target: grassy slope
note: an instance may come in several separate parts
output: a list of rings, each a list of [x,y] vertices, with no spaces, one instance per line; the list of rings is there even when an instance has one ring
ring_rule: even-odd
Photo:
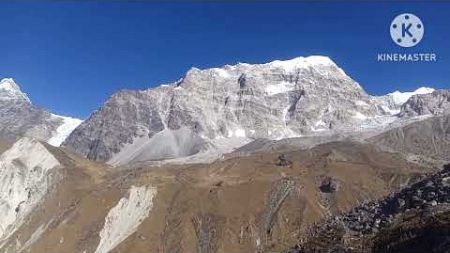
[[[331,143],[309,150],[286,153],[286,158],[292,161],[292,167],[276,167],[277,153],[256,154],[251,156],[232,158],[207,165],[168,166],[158,168],[112,169],[98,163],[90,162],[56,148],[49,148],[67,166],[61,173],[62,179],[50,196],[34,214],[27,225],[16,234],[23,244],[40,225],[47,224],[47,229],[31,248],[31,252],[93,252],[99,241],[98,233],[103,226],[105,216],[121,197],[127,196],[127,190],[132,185],[152,185],[158,189],[150,215],[136,231],[111,252],[198,252],[199,241],[212,252],[254,252],[258,247],[262,252],[278,251],[288,248],[305,236],[307,228],[310,224],[321,219],[327,214],[345,211],[362,201],[382,197],[414,177],[429,171],[405,161],[398,155],[382,152],[369,145],[350,143]],[[328,176],[339,182],[339,191],[328,195],[321,194],[318,187],[322,179]],[[11,248],[17,243],[11,240]]]

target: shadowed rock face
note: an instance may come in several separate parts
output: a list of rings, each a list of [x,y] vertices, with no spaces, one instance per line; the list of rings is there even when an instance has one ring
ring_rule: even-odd
[[[265,64],[239,64],[232,66],[202,70],[194,68],[188,71],[185,77],[176,83],[142,91],[122,91],[115,94],[97,111],[74,131],[63,145],[93,160],[108,161],[124,148],[136,140],[146,136],[150,139],[156,134],[164,130],[176,130],[182,128],[187,128],[207,142],[211,142],[223,138],[282,138],[316,131],[354,127],[356,122],[378,114],[377,105],[354,80],[349,77],[327,57],[318,57],[298,58],[283,62],[277,61]]]
[[[450,214],[449,207],[443,207],[439,206],[435,208],[430,208],[424,211],[414,212],[410,215],[406,215],[405,219],[395,224],[390,228],[382,233],[379,233],[374,239],[373,252],[412,252],[416,253],[425,252],[447,252],[450,248]]]
[[[51,114],[43,110],[32,105],[27,97],[14,82],[12,79],[3,79],[0,83],[0,138],[7,140],[14,141],[19,137],[25,135],[30,135],[37,138],[45,140],[51,137],[52,131],[55,131],[58,125],[62,123],[62,119],[52,119]]]
[[[51,114],[44,111],[33,106],[25,101],[11,101],[5,102],[0,100],[0,120],[2,123],[0,127],[0,135],[2,139],[11,140],[9,141],[15,140],[17,136],[30,135],[40,139],[48,139],[53,131],[55,131],[57,127],[62,121],[62,120],[51,119]]]
[[[447,113],[450,111],[450,90],[437,90],[431,93],[412,96],[401,108],[400,117],[410,116],[431,115],[439,115]]]

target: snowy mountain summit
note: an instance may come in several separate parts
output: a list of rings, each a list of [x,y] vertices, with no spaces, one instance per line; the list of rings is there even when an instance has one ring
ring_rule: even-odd
[[[278,139],[343,131],[362,131],[366,128],[384,125],[396,119],[392,112],[386,112],[386,108],[396,110],[399,103],[411,94],[393,93],[384,98],[370,96],[351,78],[328,57],[320,56],[311,56],[282,61],[278,60],[263,64],[253,64],[241,63],[208,69],[191,68],[182,79],[176,82],[141,91],[123,90],[110,97],[103,106],[84,122],[67,138],[64,145],[93,160],[107,161],[111,164],[122,164],[130,162],[204,156],[222,154],[258,138]],[[422,93],[426,91],[419,90],[415,93]]]
[[[0,81],[0,99],[3,100],[22,100],[31,103],[30,100],[26,94],[21,91],[20,87],[16,84],[12,78],[5,78]]]
[[[421,87],[411,92],[403,92],[397,91],[387,94],[383,96],[376,97],[381,106],[384,111],[390,114],[396,114],[400,112],[401,110],[402,105],[406,103],[412,96],[419,95],[429,94],[435,91],[435,89],[427,87]]]
[[[52,114],[44,110],[33,105],[27,95],[22,92],[18,84],[12,78],[5,78],[0,81],[0,139],[9,140],[11,141],[16,140],[21,136],[27,136],[46,141],[55,146],[59,146],[70,133],[74,129],[81,123],[81,120]]]

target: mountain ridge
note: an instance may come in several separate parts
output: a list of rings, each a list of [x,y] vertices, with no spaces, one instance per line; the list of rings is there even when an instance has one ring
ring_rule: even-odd
[[[285,60],[276,60],[266,63],[256,64],[240,63],[212,68],[201,69],[193,67],[188,70],[184,77],[174,82],[142,90],[122,89],[115,93],[82,124],[78,119],[52,114],[34,106],[28,97],[11,78],[1,79],[0,98],[6,105],[5,119],[0,120],[16,127],[12,131],[7,127],[0,131],[0,138],[13,139],[17,136],[26,135],[46,141],[55,146],[63,145],[93,160],[108,161],[113,165],[150,160],[167,160],[191,157],[193,162],[209,162],[258,138],[278,139],[343,132],[362,131],[387,127],[398,120],[399,115],[405,118],[418,116],[418,113],[401,113],[401,106],[417,95],[425,95],[435,92],[433,88],[423,87],[411,92],[394,92],[381,96],[371,96],[329,57],[316,55]],[[162,141],[166,137],[170,142]]]
[[[364,131],[371,128],[383,127],[398,119],[399,108],[398,97],[404,100],[416,94],[429,92],[432,88],[421,88],[414,92],[402,94],[394,92],[385,96],[371,96],[328,57],[322,56],[311,56],[282,61],[278,60],[262,64],[241,63],[206,69],[190,68],[184,77],[175,82],[143,90],[121,90],[113,95],[66,139],[63,145],[92,160],[109,161],[116,165],[136,161],[171,159],[195,155],[212,158],[219,158],[224,152],[246,144],[252,139],[262,138],[277,139],[302,136],[306,134],[320,135],[325,132],[346,130]],[[154,138],[166,134],[174,137],[173,142],[156,144]],[[131,154],[122,150],[134,150]]]

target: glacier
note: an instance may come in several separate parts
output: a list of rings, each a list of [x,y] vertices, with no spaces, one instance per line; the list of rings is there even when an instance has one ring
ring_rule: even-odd
[[[47,141],[49,144],[57,147],[61,145],[64,140],[68,137],[73,130],[81,124],[82,120],[75,118],[63,116],[52,114],[52,117],[62,120],[63,123],[57,127],[52,137]]]

